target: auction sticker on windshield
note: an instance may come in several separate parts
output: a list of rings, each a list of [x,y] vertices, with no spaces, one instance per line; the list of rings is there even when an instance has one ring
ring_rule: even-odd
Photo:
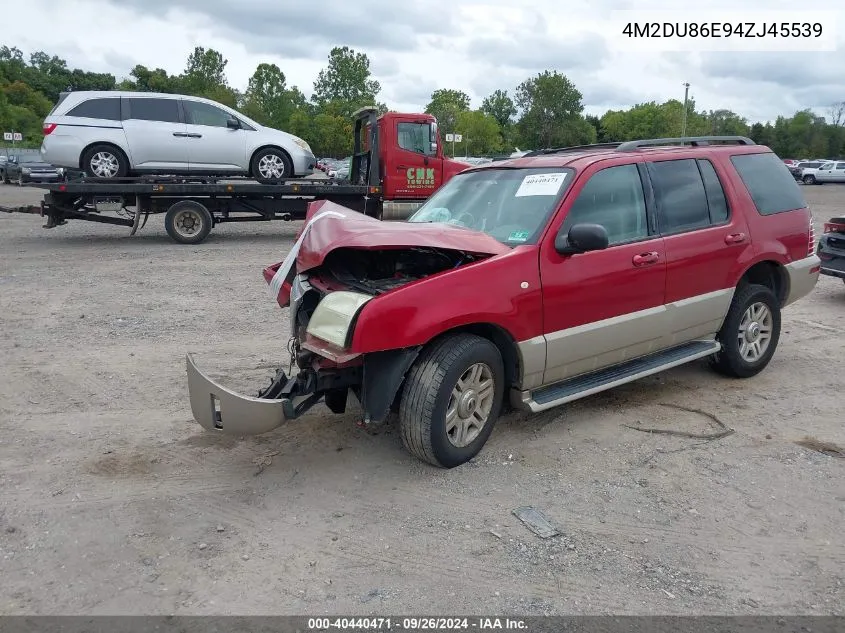
[[[522,242],[527,241],[530,236],[530,231],[514,231],[508,236],[508,241],[517,241]]]
[[[558,193],[568,174],[562,171],[561,173],[532,174],[525,177],[515,195],[515,197],[539,196],[554,196]]]

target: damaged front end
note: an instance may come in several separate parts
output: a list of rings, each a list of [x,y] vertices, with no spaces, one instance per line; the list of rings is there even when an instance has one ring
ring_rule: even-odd
[[[264,277],[277,304],[289,308],[290,339],[287,348],[291,358],[287,372],[280,368],[270,384],[253,397],[241,395],[220,385],[201,372],[190,354],[186,358],[191,405],[195,419],[206,429],[235,435],[251,435],[269,432],[288,420],[297,418],[322,400],[333,413],[345,413],[350,391],[361,404],[365,424],[383,422],[389,414],[405,376],[421,349],[417,347],[362,352],[352,350],[352,339],[359,313],[382,296],[400,290],[403,286],[471,264],[496,253],[456,249],[446,238],[447,247],[437,247],[438,237],[430,226],[412,234],[405,228],[384,228],[380,222],[331,204],[331,208],[310,218],[285,261],[264,269]],[[347,223],[337,222],[349,216]]]

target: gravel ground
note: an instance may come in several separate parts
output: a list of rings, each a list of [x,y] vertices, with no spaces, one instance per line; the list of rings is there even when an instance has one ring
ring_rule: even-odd
[[[812,295],[785,311],[780,348],[768,369],[756,378],[739,382],[718,377],[699,362],[540,415],[508,414],[476,461],[449,472],[430,468],[408,456],[390,426],[373,436],[355,427],[356,413],[333,417],[324,407],[266,436],[243,439],[207,435],[192,419],[186,391],[184,353],[193,350],[202,366],[234,388],[254,392],[286,358],[286,317],[268,295],[261,268],[284,257],[298,224],[224,225],[196,248],[172,244],[157,217],[131,239],[124,228],[75,222],[47,231],[38,216],[0,214],[0,499],[0,614],[292,614],[501,613],[524,614],[843,614],[845,573],[845,460],[797,445],[806,436],[845,446],[842,406],[845,285],[823,277]],[[819,225],[845,207],[845,188],[831,185],[804,189]],[[712,443],[637,432],[624,424],[700,432],[715,430],[709,413],[737,432]],[[546,541],[534,536],[510,512],[526,504],[542,510],[563,533]],[[0,206],[39,201],[38,191],[0,185]]]

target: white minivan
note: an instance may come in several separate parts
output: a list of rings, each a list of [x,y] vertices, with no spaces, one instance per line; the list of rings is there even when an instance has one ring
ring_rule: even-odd
[[[235,175],[252,177],[262,183],[271,184],[312,174],[317,163],[307,141],[288,133],[261,125],[233,109],[204,98],[174,94],[114,91],[76,91],[61,94],[59,102],[47,116],[43,125],[44,139],[40,151],[44,161],[56,166],[82,170],[90,177],[115,178],[146,174],[197,174],[223,176]]]

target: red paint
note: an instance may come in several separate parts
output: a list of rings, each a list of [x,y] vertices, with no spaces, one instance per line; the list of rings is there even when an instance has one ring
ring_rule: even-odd
[[[444,225],[382,222],[323,201],[310,204],[309,221],[320,211],[338,211],[348,217],[319,219],[311,227],[296,261],[299,272],[319,266],[329,252],[338,248],[383,249],[417,246],[445,248],[489,255],[485,260],[443,272],[406,285],[372,299],[359,313],[348,354],[356,354],[421,345],[452,328],[480,323],[497,325],[516,341],[651,308],[735,286],[743,274],[755,263],[769,261],[784,264],[806,257],[811,214],[807,208],[761,217],[729,159],[731,155],[760,152],[760,147],[701,148],[645,149],[630,153],[598,151],[517,159],[494,164],[514,167],[565,166],[575,170],[574,180],[536,245],[523,245],[512,249],[481,233]],[[554,240],[568,212],[589,177],[603,167],[675,158],[709,158],[720,178],[730,210],[729,220],[724,224],[664,237],[656,235],[635,243],[613,246],[603,251],[561,256],[554,248]],[[315,276],[311,282],[320,289],[333,290],[330,283]],[[265,269],[264,279],[271,280],[277,266]]]
[[[437,120],[430,114],[403,114],[390,112],[378,117],[379,142],[381,149],[381,163],[384,197],[388,200],[414,200],[428,198],[433,192],[454,175],[468,168],[469,164],[454,160],[445,156],[439,132],[437,133],[436,150],[430,155],[402,148],[399,144],[399,126],[403,123],[413,125],[428,126]],[[426,136],[425,143],[429,142]]]
[[[331,211],[343,214],[343,218],[330,216],[314,219],[315,212],[309,209],[308,216],[313,223],[302,242],[297,258],[297,270],[303,272],[320,265],[328,254],[339,248],[372,249],[386,249],[408,247],[434,247],[485,255],[508,253],[510,248],[486,234],[449,225],[430,223],[385,222],[350,210],[334,203],[322,201],[316,208],[321,212]]]

